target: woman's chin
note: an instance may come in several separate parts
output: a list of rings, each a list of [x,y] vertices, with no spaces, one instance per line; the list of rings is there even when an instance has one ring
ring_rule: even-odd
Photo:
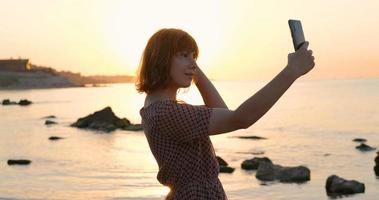
[[[186,88],[191,86],[191,82],[185,82],[187,83],[183,83],[181,86],[182,88]]]

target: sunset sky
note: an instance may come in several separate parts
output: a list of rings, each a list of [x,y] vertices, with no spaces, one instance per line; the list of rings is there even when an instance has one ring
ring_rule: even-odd
[[[306,38],[309,42],[316,58],[316,68],[304,79],[329,79],[379,77],[379,0],[319,0],[315,1],[301,0],[249,0],[209,1],[203,0],[195,1],[161,0],[157,1],[135,0],[131,1],[123,0],[0,0],[0,59],[13,58],[29,58],[33,64],[53,67],[58,70],[68,70],[86,75],[103,74],[108,75],[123,74],[134,75],[144,47],[149,37],[159,29],[169,27],[180,28],[191,34],[198,43],[200,50],[198,63],[210,78],[220,80],[245,80],[270,79],[287,64],[287,54],[293,51],[292,43],[287,21],[291,19],[301,19]]]

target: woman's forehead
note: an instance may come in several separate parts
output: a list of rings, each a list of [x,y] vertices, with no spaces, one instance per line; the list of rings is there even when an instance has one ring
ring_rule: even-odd
[[[176,43],[176,48],[178,52],[180,51],[193,52],[197,53],[198,49],[196,42],[192,39],[188,37],[186,37]]]
[[[196,53],[195,50],[191,49],[185,49],[177,51],[177,53]]]

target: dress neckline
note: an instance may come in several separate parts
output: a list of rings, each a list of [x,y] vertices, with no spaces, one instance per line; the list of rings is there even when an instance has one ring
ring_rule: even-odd
[[[153,106],[153,105],[161,103],[170,102],[178,103],[181,102],[181,101],[169,99],[163,99],[165,100],[161,100],[155,101],[146,106],[147,107],[143,106],[140,110],[141,111],[146,110]]]

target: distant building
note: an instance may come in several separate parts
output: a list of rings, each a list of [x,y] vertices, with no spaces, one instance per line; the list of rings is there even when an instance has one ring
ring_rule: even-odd
[[[20,72],[29,71],[31,68],[31,64],[29,61],[29,59],[6,59],[4,60],[0,60],[0,71],[9,71]]]

